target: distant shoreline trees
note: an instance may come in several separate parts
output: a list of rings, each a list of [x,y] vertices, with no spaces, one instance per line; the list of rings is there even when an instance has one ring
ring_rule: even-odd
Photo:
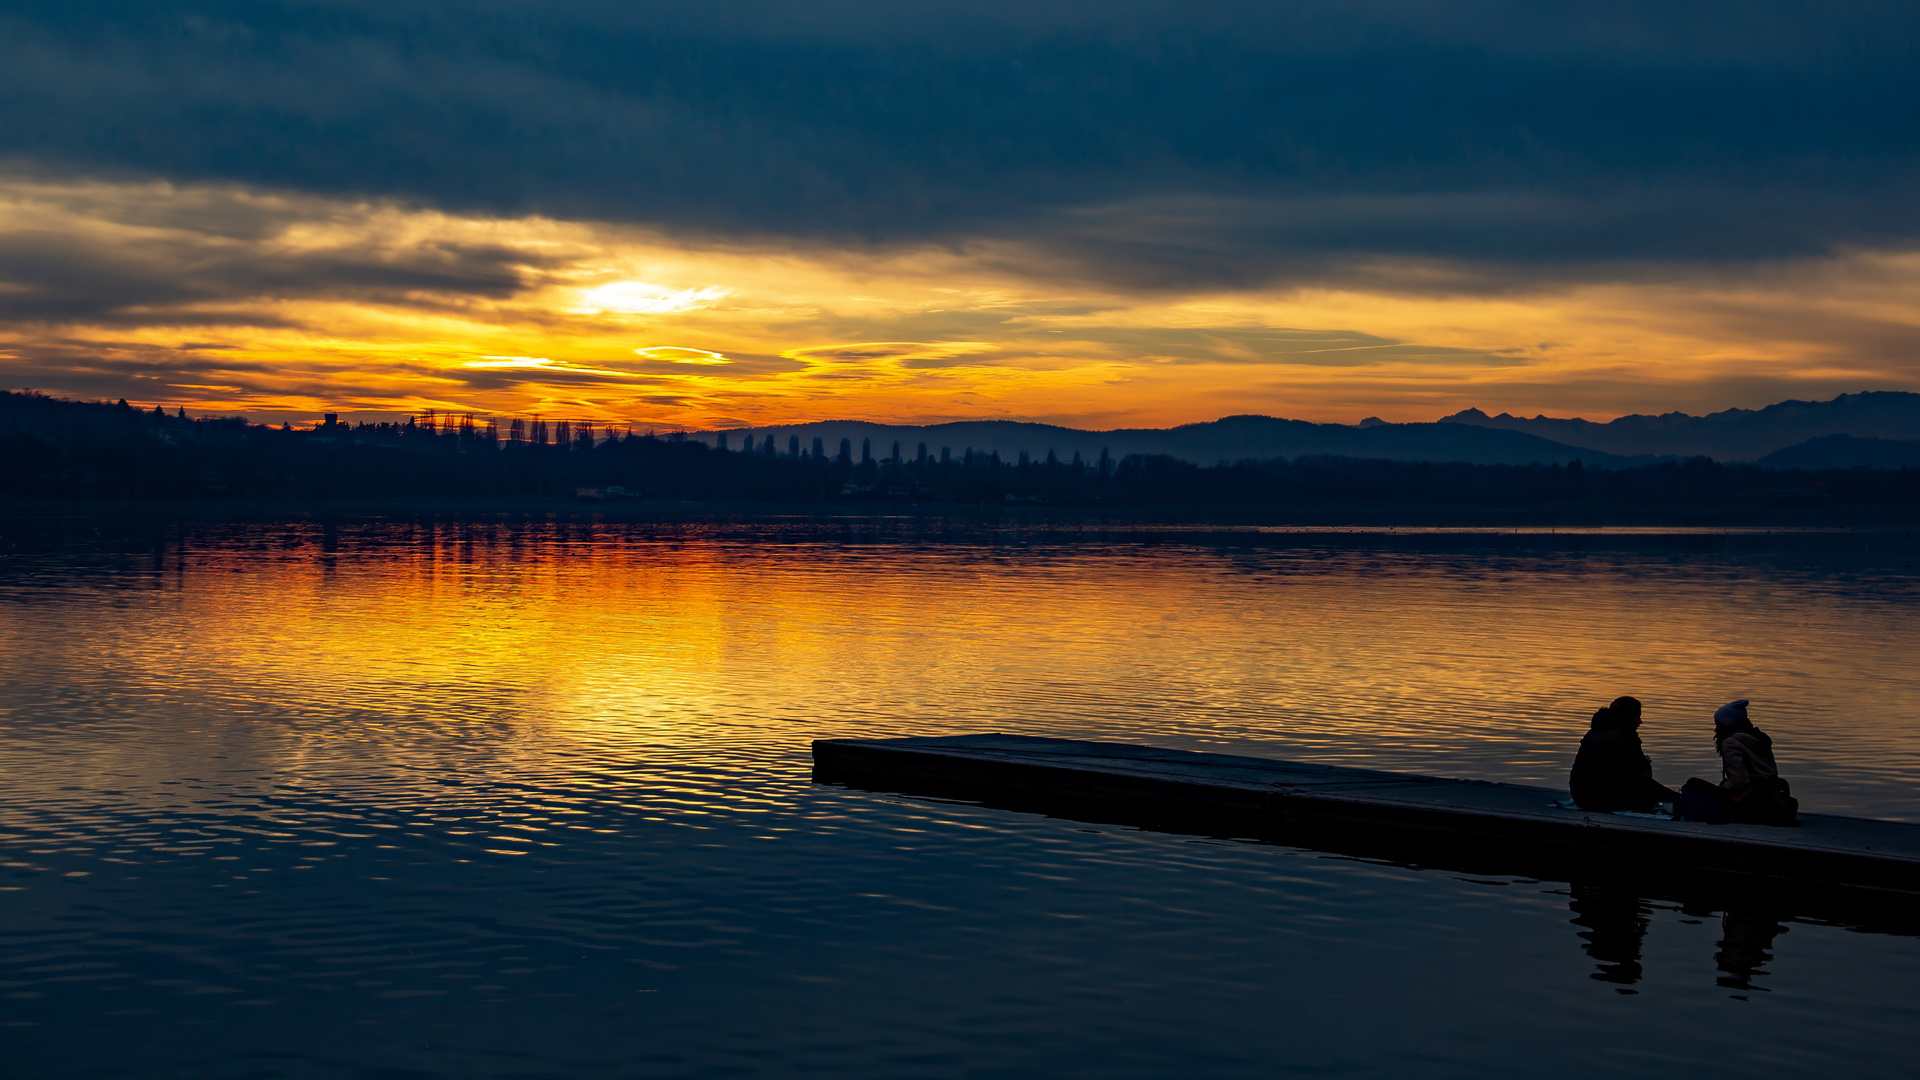
[[[310,430],[253,425],[240,418],[190,419],[184,413],[0,391],[0,496],[64,498],[475,498],[601,501],[644,499],[822,504],[854,503],[1223,506],[1726,505],[1920,505],[1920,469],[1859,469],[1804,472],[1722,464],[1703,458],[1616,470],[1554,465],[1483,465],[1318,457],[1197,465],[1165,456],[1017,458],[1009,463],[993,452],[920,443],[909,456],[896,441],[881,458],[866,439],[857,454],[847,438],[830,455],[823,440],[742,440],[740,448],[574,420],[514,419],[505,424],[464,414],[429,413],[393,422],[348,424],[331,415]]]

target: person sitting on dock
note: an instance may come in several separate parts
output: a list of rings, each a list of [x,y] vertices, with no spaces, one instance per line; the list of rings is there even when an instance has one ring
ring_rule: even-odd
[[[1568,781],[1575,804],[1585,810],[1651,812],[1661,803],[1676,801],[1678,794],[1653,779],[1650,759],[1643,751],[1637,729],[1641,724],[1642,705],[1635,697],[1623,696],[1595,712],[1589,732],[1583,737]]]
[[[1748,715],[1749,699],[1740,699],[1721,706],[1714,714],[1716,748],[1723,761],[1723,781],[1717,786],[1695,777],[1683,787],[1683,796],[1688,795],[1680,808],[1682,816],[1695,820],[1791,826],[1796,823],[1798,802],[1791,794],[1789,783],[1779,775],[1770,737],[1753,725]]]

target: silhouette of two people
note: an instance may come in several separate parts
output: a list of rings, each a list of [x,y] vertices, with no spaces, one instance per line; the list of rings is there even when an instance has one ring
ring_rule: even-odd
[[[1699,821],[1793,825],[1799,806],[1779,773],[1770,738],[1750,721],[1747,699],[1736,700],[1719,708],[1714,715],[1714,744],[1723,764],[1723,780],[1718,784],[1692,777],[1678,793],[1657,782],[1638,733],[1643,711],[1640,700],[1622,696],[1595,713],[1589,730],[1583,738],[1568,780],[1575,804],[1586,810],[1652,812],[1662,803],[1674,803],[1676,817]],[[1586,952],[1596,964],[1592,979],[1619,985],[1623,994],[1643,977],[1642,950],[1651,915],[1647,902],[1630,887],[1600,882],[1573,882],[1569,906]],[[1748,897],[1730,905],[1722,915],[1722,934],[1716,953],[1719,986],[1738,991],[1762,990],[1753,981],[1771,961],[1774,940],[1787,929],[1778,914],[1760,898]],[[1686,914],[1705,917],[1711,912],[1688,907]]]
[[[1638,733],[1643,711],[1640,700],[1626,695],[1595,712],[1568,777],[1574,803],[1585,810],[1653,813],[1660,804],[1673,803],[1675,816],[1692,821],[1795,825],[1798,805],[1786,780],[1780,776],[1770,737],[1750,721],[1747,698],[1723,705],[1714,715],[1714,742],[1723,764],[1723,780],[1718,784],[1694,777],[1678,793],[1654,780],[1651,759],[1645,753]]]

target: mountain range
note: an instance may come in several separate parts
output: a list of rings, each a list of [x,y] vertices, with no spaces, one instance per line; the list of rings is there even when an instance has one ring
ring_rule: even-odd
[[[1920,440],[1920,394],[1901,392],[1870,392],[1842,395],[1825,402],[1789,400],[1754,410],[1733,408],[1699,417],[1675,411],[1659,415],[1633,414],[1605,422],[1545,417],[1521,418],[1504,413],[1492,417],[1472,408],[1443,418],[1438,423],[1523,432],[1566,445],[1628,456],[1707,456],[1723,462],[1754,461],[1812,439],[1840,435],[1861,439]]]
[[[1091,462],[1103,455],[1162,454],[1197,463],[1328,455],[1406,461],[1456,461],[1483,464],[1567,463],[1577,459],[1589,467],[1616,468],[1676,458],[1707,456],[1723,462],[1753,462],[1780,468],[1920,465],[1920,394],[1901,392],[1844,394],[1827,402],[1787,401],[1756,410],[1730,409],[1700,417],[1681,413],[1624,416],[1605,423],[1540,416],[1524,418],[1469,409],[1430,423],[1387,423],[1371,418],[1353,426],[1247,415],[1162,429],[1141,428],[1092,431],[1021,421],[967,421],[919,426],[836,421],[694,433],[690,437],[713,444],[723,437],[736,450],[749,438],[757,449],[770,437],[782,453],[795,437],[807,448],[817,437],[831,454],[845,438],[857,456],[864,441],[875,457],[889,457],[897,441],[904,456],[913,457],[924,443],[929,454],[997,453],[1010,462],[1024,453],[1039,461],[1051,452],[1065,462],[1077,454]]]

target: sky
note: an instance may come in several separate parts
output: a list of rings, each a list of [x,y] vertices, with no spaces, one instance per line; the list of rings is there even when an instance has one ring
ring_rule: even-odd
[[[1604,419],[1630,412],[1703,411],[1920,383],[1920,4],[1351,0],[1324,3],[940,2],[651,3],[371,0],[172,4],[15,1],[0,14],[0,386],[277,421],[439,410],[704,429],[844,418],[906,423],[1009,418],[1091,427],[1162,426],[1248,412],[1322,421],[1427,420],[1464,408]]]

